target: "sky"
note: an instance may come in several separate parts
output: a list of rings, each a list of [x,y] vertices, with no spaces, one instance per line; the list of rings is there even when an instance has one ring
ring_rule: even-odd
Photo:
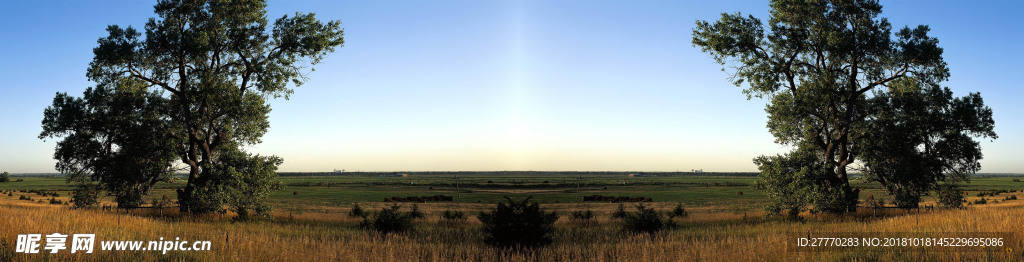
[[[724,12],[740,12],[768,19],[768,1],[598,1],[590,0],[464,1],[268,1],[270,20],[296,12],[314,12],[320,20],[341,20],[347,42],[320,63],[289,99],[272,100],[271,127],[260,144],[246,147],[249,152],[283,157],[282,172],[368,171],[545,170],[633,171],[686,171],[755,172],[752,157],[786,152],[790,148],[776,144],[766,127],[765,100],[747,98],[710,57],[690,44],[695,20],[715,20]],[[0,6],[0,169],[17,173],[54,173],[53,140],[38,140],[42,113],[58,91],[78,96],[93,84],[84,76],[96,42],[109,24],[140,27],[153,15],[151,1],[4,1]],[[883,13],[895,28],[929,24],[932,36],[938,37],[952,76],[945,84],[958,96],[979,91],[994,112],[998,140],[983,140],[982,173],[1023,173],[1024,109],[1020,84],[1024,20],[1017,18],[1024,2],[995,0],[979,6],[960,1],[882,1]]]

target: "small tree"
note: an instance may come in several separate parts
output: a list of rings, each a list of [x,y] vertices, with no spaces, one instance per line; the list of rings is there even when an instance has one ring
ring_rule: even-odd
[[[266,200],[270,195],[283,187],[276,173],[278,166],[283,163],[282,159],[276,156],[267,156],[253,155],[234,150],[227,150],[222,156],[214,172],[218,172],[224,179],[224,197],[232,210],[238,213],[238,219],[244,220],[253,217],[269,217],[271,210],[270,205],[266,204]]]
[[[10,182],[10,177],[9,173],[5,171],[6,172],[0,173],[0,182]]]
[[[361,207],[358,203],[355,203],[348,214],[351,217],[361,217],[366,218],[367,216],[366,212]]]
[[[506,201],[498,203],[495,209],[490,212],[479,214],[478,219],[484,224],[485,243],[494,246],[506,248],[532,248],[547,245],[552,242],[553,223],[558,220],[558,215],[553,212],[548,213],[541,209],[538,203],[530,202],[531,196],[521,201],[515,201],[506,196]]]
[[[99,202],[98,200],[99,186],[91,183],[84,182],[80,182],[75,185],[75,188],[71,197],[71,201],[74,208],[87,208],[96,206]]]
[[[879,200],[874,197],[874,195],[869,195],[865,201],[865,206],[872,209],[878,209],[883,207],[884,205],[883,201]]]
[[[453,211],[447,208],[441,215],[441,224],[449,226],[453,226],[454,225],[459,224],[467,220],[465,213],[461,211]]]
[[[594,216],[593,212],[589,209],[581,211],[579,210],[571,212],[570,220],[582,225],[587,226],[593,224],[593,220]]]
[[[171,205],[171,201],[167,195],[163,195],[160,199],[154,199],[150,202],[153,208],[162,209],[167,207]]]
[[[816,161],[813,153],[805,150],[800,150],[783,155],[769,156],[761,156],[754,159],[754,163],[758,165],[760,171],[759,178],[754,184],[755,188],[762,191],[768,197],[770,202],[765,208],[766,216],[775,216],[785,213],[785,217],[791,220],[799,219],[799,213],[807,209],[807,205],[813,201],[814,196],[822,196],[827,195],[817,191],[813,181],[827,175],[828,170]]]
[[[671,218],[680,217],[687,217],[688,213],[685,209],[681,203],[677,203],[677,204],[669,214],[670,219]]]
[[[634,213],[628,213],[623,220],[623,229],[628,232],[647,233],[654,233],[664,229],[674,227],[675,225],[673,221],[663,219],[662,215],[653,209],[654,208],[647,207],[641,203],[636,206],[638,212]]]
[[[938,197],[938,202],[944,206],[952,208],[962,208],[964,200],[964,195],[959,185],[954,183],[946,183],[940,184],[937,188],[936,193]]]
[[[409,214],[413,219],[421,219],[425,217],[425,215],[419,208],[417,204],[413,204],[413,205]]]
[[[625,209],[625,205],[620,203],[616,209],[611,215],[612,218],[619,219],[625,218],[628,213]]]
[[[410,214],[399,211],[400,207],[398,204],[383,209],[379,212],[377,212],[373,219],[365,219],[360,225],[362,228],[376,231],[383,234],[394,233],[403,233],[413,230],[413,219]]]

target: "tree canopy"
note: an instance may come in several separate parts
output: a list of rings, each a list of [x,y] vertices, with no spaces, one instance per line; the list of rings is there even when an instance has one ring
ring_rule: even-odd
[[[278,157],[260,158],[265,161],[242,161],[249,156],[241,152],[241,147],[258,143],[269,127],[270,99],[287,96],[293,92],[289,85],[299,86],[307,80],[304,69],[320,62],[325,56],[344,44],[343,30],[339,21],[320,22],[313,13],[286,15],[269,24],[266,13],[266,2],[259,0],[160,0],[154,7],[157,17],[149,19],[142,33],[132,27],[112,25],[107,28],[108,36],[100,38],[87,73],[88,78],[96,83],[96,90],[108,90],[115,94],[131,90],[151,97],[132,109],[154,107],[153,119],[167,138],[155,146],[170,153],[174,161],[153,161],[152,165],[180,163],[188,168],[187,184],[178,193],[181,210],[187,212],[206,212],[218,210],[225,200],[216,190],[232,179],[222,178],[244,170],[256,172],[273,171],[281,162]],[[40,137],[65,137],[63,143],[74,157],[59,157],[58,169],[63,171],[62,165],[84,165],[73,159],[87,159],[103,148],[90,144],[74,144],[78,136],[88,136],[96,133],[77,125],[70,125],[55,132],[44,132]],[[86,112],[101,110],[87,106],[100,102],[91,100],[87,90],[86,98],[77,100],[58,93],[53,106],[48,109],[44,127],[49,125],[60,126],[58,118],[48,123],[51,114],[84,115],[73,110],[84,107]],[[114,111],[111,115],[97,115],[96,129],[115,130],[119,128],[112,123],[107,124],[102,120],[123,117],[132,121],[142,120]],[[241,166],[223,167],[225,163],[244,165],[272,164],[273,168],[262,166]],[[121,146],[115,142],[112,151],[120,151]],[[132,144],[137,138],[124,138]]]
[[[859,190],[850,186],[848,170],[860,170],[870,179],[880,181],[896,199],[909,199],[915,207],[921,193],[934,189],[939,181],[958,182],[980,169],[981,150],[974,137],[996,138],[991,109],[984,105],[979,94],[974,93],[962,98],[954,98],[949,90],[940,86],[950,76],[938,39],[929,36],[929,26],[905,27],[894,32],[886,18],[879,18],[883,7],[875,0],[770,0],[771,10],[767,25],[756,17],[725,13],[717,22],[698,21],[693,32],[693,44],[712,56],[716,62],[731,67],[731,81],[738,86],[747,85],[743,91],[747,96],[767,99],[768,128],[778,143],[795,148],[793,154],[759,158],[754,162],[761,166],[763,186],[789,192],[798,187],[799,201],[814,203],[815,210],[836,213],[855,211]],[[782,197],[797,197],[792,194],[774,194],[772,211],[777,211]],[[783,205],[802,209],[802,205],[788,203]],[[775,188],[786,184],[789,189]]]

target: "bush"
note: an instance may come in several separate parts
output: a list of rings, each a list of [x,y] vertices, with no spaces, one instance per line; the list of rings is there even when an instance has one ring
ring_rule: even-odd
[[[874,197],[874,195],[869,195],[865,201],[865,206],[869,208],[876,209],[884,207],[884,205],[883,201],[879,200]]]
[[[70,201],[73,205],[72,206],[76,208],[85,208],[92,207],[99,204],[99,199],[98,195],[99,191],[98,185],[87,183],[81,182],[76,184]]]
[[[30,197],[24,196],[26,195],[20,195],[19,198],[19,200],[32,200],[32,198]]]
[[[351,217],[359,217],[366,218],[368,214],[364,211],[358,203],[355,203],[348,214]]]
[[[612,218],[619,219],[625,218],[627,216],[628,212],[625,211],[625,207],[624,204],[619,204],[616,210],[611,215]]]
[[[441,215],[441,223],[447,225],[452,225],[459,224],[467,220],[465,213],[461,211],[453,211],[447,208]]]
[[[1004,197],[1004,201],[1009,200],[1016,200],[1018,199],[1016,195],[1009,195],[1011,196]]]
[[[403,233],[411,231],[413,228],[413,219],[410,214],[399,211],[400,206],[396,204],[383,209],[376,214],[372,220],[366,218],[360,225],[360,227],[376,231],[383,234],[394,233]]]
[[[151,201],[152,207],[160,209],[165,208],[170,206],[171,202],[167,195],[163,195],[161,199],[154,199]]]
[[[553,212],[548,213],[541,209],[538,203],[530,202],[531,196],[521,201],[515,201],[505,196],[506,201],[498,203],[495,209],[488,213],[481,212],[478,218],[483,224],[483,230],[485,237],[485,243],[494,246],[506,248],[530,248],[548,245],[552,242],[553,223],[558,219],[558,215]]]
[[[688,213],[685,209],[681,203],[677,203],[677,204],[669,214],[669,218],[682,217],[687,217]]]
[[[51,197],[49,201],[50,204],[56,204],[58,205],[63,204],[63,201],[55,199],[56,198]]]
[[[592,220],[594,216],[593,212],[589,209],[588,209],[584,211],[574,211],[571,213],[570,220],[576,221],[579,222],[588,222]]]
[[[642,204],[636,205],[637,211],[636,213],[627,213],[624,219],[623,227],[624,231],[640,233],[654,233],[664,229],[673,227],[676,225],[670,220],[664,220],[660,214],[652,208],[647,207]]]
[[[974,204],[987,204],[987,202],[988,202],[986,198],[982,198],[978,200],[976,200],[975,199]]]
[[[409,216],[413,218],[414,219],[421,219],[425,217],[425,214],[419,209],[417,204],[413,204],[411,211],[409,212]]]
[[[937,190],[938,202],[944,206],[952,208],[962,208],[963,206],[965,192],[962,191],[959,185],[955,184],[942,184],[937,187]]]

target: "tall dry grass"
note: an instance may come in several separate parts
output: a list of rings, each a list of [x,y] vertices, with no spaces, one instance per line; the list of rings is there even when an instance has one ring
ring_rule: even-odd
[[[811,216],[804,222],[763,220],[756,214],[711,213],[691,212],[691,217],[677,220],[681,228],[653,235],[640,235],[621,232],[618,221],[607,216],[617,204],[557,204],[544,206],[562,213],[564,217],[556,223],[555,241],[551,246],[529,251],[511,251],[492,248],[483,244],[478,221],[472,216],[490,206],[474,204],[419,204],[429,217],[417,223],[417,231],[406,235],[381,236],[357,229],[358,219],[344,215],[345,207],[326,207],[321,212],[277,213],[274,221],[238,223],[217,215],[193,218],[173,214],[163,217],[147,214],[130,215],[97,210],[76,210],[65,207],[19,201],[3,197],[0,201],[0,242],[5,243],[0,252],[0,260],[6,257],[18,261],[140,261],[499,261],[780,261],[802,260],[821,261],[877,260],[892,261],[975,261],[979,260],[1018,261],[1024,257],[1020,235],[1024,230],[1024,202],[1009,201],[994,205],[975,206],[964,210],[941,210],[903,214],[888,213],[880,218],[871,217],[869,210],[856,215],[840,217]],[[793,241],[789,232],[1011,232],[1017,237],[1009,243],[1015,250],[992,250],[981,252],[907,252],[893,248],[876,252],[790,252],[786,250],[786,241]],[[33,233],[95,233],[98,239],[94,254],[71,254],[65,250],[57,254],[12,254],[17,235]],[[164,255],[157,251],[100,251],[98,242],[105,240],[155,240],[161,237],[212,241],[212,251],[172,251]],[[440,226],[438,215],[446,208],[464,209],[471,217],[464,225]],[[596,223],[578,224],[567,220],[566,213],[583,207],[593,209],[598,215]],[[366,203],[364,207],[373,210],[383,207],[385,203]],[[671,203],[657,205],[667,211]]]

